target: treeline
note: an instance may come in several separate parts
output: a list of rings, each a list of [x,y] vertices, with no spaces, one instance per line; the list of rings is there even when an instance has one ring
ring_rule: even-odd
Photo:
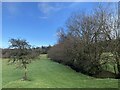
[[[31,53],[32,54],[28,57],[32,57],[30,58],[34,57],[32,58],[36,57],[41,54],[47,54],[48,50],[53,46],[48,45],[50,46],[48,46],[34,47],[30,47],[27,51]],[[20,50],[18,49],[14,49],[8,48],[2,49],[1,47],[2,58],[10,58],[13,53],[11,52],[18,52]]]
[[[115,8],[112,12],[112,6],[109,6],[105,7],[101,5],[98,6],[98,7],[94,9],[92,13],[90,14],[83,12],[79,12],[72,14],[70,18],[67,20],[65,29],[64,27],[59,28],[58,37],[59,37],[58,42],[58,43],[51,48],[48,53],[48,57],[55,61],[69,66],[76,70],[88,75],[93,76],[98,74],[104,71],[102,67],[103,65],[108,64],[111,62],[113,67],[114,67],[115,73],[115,78],[120,78],[120,37],[118,27],[118,19],[117,14]],[[104,54],[109,53],[106,55]],[[112,58],[112,59],[109,58],[113,57]],[[107,76],[110,77],[112,76]]]

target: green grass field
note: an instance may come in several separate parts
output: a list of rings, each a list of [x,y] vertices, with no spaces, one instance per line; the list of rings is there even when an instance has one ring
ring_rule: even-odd
[[[32,81],[21,81],[21,79],[23,75],[24,74],[23,69],[16,69],[15,65],[7,65],[7,60],[5,59],[2,60],[2,79],[3,80],[2,82],[3,88],[118,88],[118,80],[112,79],[98,79],[84,75],[80,73],[76,72],[69,67],[52,61],[47,58],[46,55],[41,55],[41,58],[34,61],[30,64],[28,66],[28,78]]]
[[[2,59],[0,57],[0,89],[2,89]]]

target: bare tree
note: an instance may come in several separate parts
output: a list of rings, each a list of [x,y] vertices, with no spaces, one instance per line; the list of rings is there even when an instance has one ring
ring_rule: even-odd
[[[104,6],[100,4],[93,10],[94,11],[90,14],[83,12],[78,13],[80,12],[75,13],[70,17],[66,23],[66,28],[67,33],[66,34],[62,31],[66,30],[63,28],[61,28],[62,32],[60,34],[59,38],[59,42],[56,47],[55,45],[56,52],[54,52],[54,47],[51,49],[53,54],[53,56],[57,54],[55,53],[59,53],[60,56],[61,54],[62,59],[61,60],[62,62],[68,64],[66,65],[71,65],[75,67],[76,68],[80,69],[86,73],[92,75],[96,74],[102,71],[103,71],[102,66],[103,65],[109,62],[109,59],[104,59],[102,58],[105,61],[101,63],[101,59],[102,54],[106,52],[108,53],[112,53],[116,60],[110,61],[115,64],[113,64],[114,70],[115,68],[116,63],[117,65],[118,73],[120,70],[120,63],[119,59],[120,59],[119,55],[120,49],[119,51],[120,46],[119,41],[120,41],[118,36],[117,25],[117,20],[116,15],[114,9],[112,12],[113,5]],[[59,56],[56,58],[58,61]],[[61,49],[57,49],[59,48],[59,45]],[[115,33],[115,36],[112,35]],[[50,50],[49,53],[51,52]],[[116,73],[116,70],[115,71]],[[119,76],[119,73],[118,74]]]

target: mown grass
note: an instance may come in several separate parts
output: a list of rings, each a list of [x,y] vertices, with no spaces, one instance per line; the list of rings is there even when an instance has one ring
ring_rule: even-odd
[[[2,58],[0,58],[0,89],[2,89]]]
[[[15,69],[17,68],[13,65],[7,65],[7,60],[5,59],[2,60],[3,67],[2,72],[2,77],[3,81],[2,82],[3,88],[118,88],[118,80],[114,79],[98,79],[84,75],[80,73],[76,72],[69,67],[67,66],[62,65],[58,63],[52,61],[47,58],[46,55],[41,55],[41,58],[34,61],[30,64],[28,66],[28,78],[32,81],[21,81],[21,79],[23,75],[23,69]]]

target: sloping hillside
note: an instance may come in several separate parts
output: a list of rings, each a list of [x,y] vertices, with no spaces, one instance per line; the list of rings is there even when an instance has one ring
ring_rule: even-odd
[[[38,59],[34,61],[29,65],[28,66],[28,76],[31,81],[21,81],[23,74],[24,73],[22,69],[15,69],[17,68],[13,65],[7,65],[7,60],[5,59],[1,60],[3,61],[3,67],[2,72],[3,78],[2,78],[3,80],[2,85],[3,83],[3,87],[8,88],[97,88],[108,88],[112,87],[113,88],[117,88],[118,86],[118,80],[112,79],[98,79],[87,76],[80,73],[76,72],[69,67],[62,65],[58,63],[52,61],[47,58],[46,55],[41,55],[40,59]]]

